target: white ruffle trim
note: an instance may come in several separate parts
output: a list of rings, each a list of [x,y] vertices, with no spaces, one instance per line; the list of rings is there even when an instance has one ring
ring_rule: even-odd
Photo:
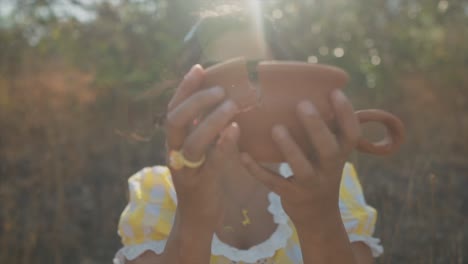
[[[272,214],[274,218],[274,222],[278,224],[288,224],[289,218],[289,217],[284,210],[281,203],[281,199],[278,195],[273,192],[268,193],[268,198],[270,203],[268,209],[268,211]]]
[[[280,197],[271,191],[268,196],[270,204],[269,203],[268,211],[272,214],[274,222],[279,225],[274,232],[267,240],[246,250],[241,250],[226,244],[219,240],[219,239],[215,233],[213,237],[211,250],[213,255],[223,256],[233,261],[239,262],[254,263],[261,259],[270,258],[274,255],[276,251],[286,246],[293,232],[288,223],[289,222],[289,218],[282,208]],[[162,240],[160,241],[152,241],[137,245],[125,246],[118,251],[113,261],[114,264],[125,264],[125,260],[133,260],[135,259],[146,251],[152,251],[157,254],[161,254],[164,250],[167,240]]]
[[[160,241],[150,241],[145,243],[123,247],[117,252],[113,260],[113,264],[125,264],[126,260],[133,260],[135,259],[146,251],[152,251],[157,254],[161,254],[164,250],[167,240],[162,240]]]
[[[366,244],[371,250],[372,254],[374,258],[378,257],[383,254],[383,248],[380,244],[380,239],[368,236],[364,236],[353,234],[349,234],[349,238],[350,242],[356,242],[360,241]]]
[[[212,243],[212,255],[224,256],[233,261],[239,262],[240,261],[247,263],[254,263],[261,259],[270,258],[274,255],[276,251],[286,246],[293,232],[288,223],[289,218],[282,208],[281,204],[280,197],[274,193],[269,193],[268,197],[270,202],[268,210],[273,216],[274,222],[279,225],[272,235],[265,241],[246,250],[241,250],[228,245],[220,241],[216,234],[214,235]]]

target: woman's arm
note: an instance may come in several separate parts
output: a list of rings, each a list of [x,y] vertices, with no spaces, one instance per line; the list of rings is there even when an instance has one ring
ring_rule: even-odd
[[[252,174],[272,190],[280,195],[283,207],[296,227],[301,245],[302,253],[305,264],[356,264],[363,259],[367,259],[360,250],[354,251],[342,220],[339,207],[340,185],[344,166],[348,156],[355,146],[360,136],[360,129],[352,106],[341,91],[336,90],[331,93],[330,100],[335,113],[339,131],[335,133],[331,131],[313,104],[308,101],[301,102],[298,106],[298,115],[308,133],[310,142],[314,147],[314,156],[309,156],[303,152],[294,140],[286,127],[282,125],[275,126],[272,131],[272,137],[282,152],[285,159],[291,167],[294,175],[290,178],[286,179],[262,168],[247,154],[243,153],[242,157],[246,166]]]
[[[300,242],[303,258],[305,264],[314,263],[320,264],[323,263],[358,264],[355,260],[351,246],[345,229],[341,219],[339,210],[337,210],[328,216],[322,215],[318,218],[315,217],[311,219],[317,219],[316,221],[305,224],[295,224]]]
[[[237,145],[238,129],[229,123],[238,111],[237,105],[232,101],[226,98],[224,89],[216,87],[210,89],[200,90],[204,75],[204,71],[199,65],[195,65],[182,81],[168,106],[168,111],[166,123],[166,130],[169,166],[171,173],[171,177],[177,196],[177,208],[173,225],[165,246],[163,253],[159,255],[148,253],[135,260],[127,263],[157,264],[161,263],[168,264],[209,264],[211,254],[211,242],[217,223],[222,219],[223,209],[223,191],[220,184],[220,180],[226,159],[224,150]],[[183,166],[173,166],[174,160],[170,158],[172,153],[178,153],[187,161],[205,161],[199,166],[189,165],[184,163]],[[198,121],[195,127],[193,121],[203,114],[204,118]],[[217,139],[220,134],[226,135],[221,139]]]
[[[197,223],[197,221],[191,221],[193,218],[188,215],[184,215],[184,218],[181,217],[179,212],[176,212],[175,221],[164,251],[160,256],[150,251],[144,253],[134,260],[125,262],[128,264],[179,264],[183,263],[206,264],[210,262],[211,250],[211,242],[214,231],[212,227],[204,226],[203,223]]]
[[[365,264],[373,264],[373,258],[370,250],[368,246],[361,242],[351,243],[349,241],[348,235],[342,222],[339,210],[336,210],[336,212],[327,216],[322,215],[315,223],[310,223],[306,225],[296,225],[301,247],[303,258],[305,264],[312,263],[316,263]]]
[[[352,242],[351,245],[355,258],[356,259],[358,264],[373,264],[374,262],[374,258],[372,255],[371,249],[365,243],[361,242]]]

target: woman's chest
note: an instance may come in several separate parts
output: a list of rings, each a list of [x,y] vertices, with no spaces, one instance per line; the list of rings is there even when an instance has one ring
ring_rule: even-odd
[[[264,204],[260,203],[258,207],[251,207],[247,214],[242,214],[242,211],[236,212],[235,210],[227,211],[225,216],[226,218],[221,227],[217,231],[213,239],[212,248],[212,259],[211,264],[215,264],[234,263],[238,264],[265,263],[298,264],[302,263],[302,256],[294,227],[283,210],[278,196],[274,193],[270,193]],[[241,224],[248,222],[246,225]]]
[[[219,239],[225,243],[239,250],[246,250],[262,243],[270,238],[277,228],[278,224],[274,222],[274,216],[268,211],[269,201],[265,195],[265,199],[259,199],[244,207],[235,207],[226,208],[223,222],[218,228],[216,233]]]

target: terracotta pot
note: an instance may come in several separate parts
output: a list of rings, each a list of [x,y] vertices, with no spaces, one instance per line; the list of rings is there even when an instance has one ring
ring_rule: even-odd
[[[297,143],[307,155],[314,155],[314,150],[308,139],[304,128],[297,115],[297,104],[303,100],[308,99],[314,104],[322,117],[334,132],[337,127],[333,111],[329,100],[330,92],[335,89],[343,89],[347,83],[349,78],[347,73],[336,67],[298,62],[272,61],[264,61],[256,66],[256,80],[250,80],[251,75],[247,69],[246,59],[237,58],[207,68],[203,88],[218,86],[223,87],[227,92],[228,97],[232,98],[243,110],[232,120],[237,122],[241,131],[240,146],[241,150],[249,153],[256,161],[268,163],[284,162],[285,160],[271,137],[272,127],[277,124],[285,125]],[[377,143],[370,142],[363,138],[359,140],[357,147],[360,151],[378,155],[386,155],[395,152],[404,140],[404,127],[401,121],[391,114],[381,110],[372,109],[355,112],[360,122],[381,122],[387,129],[387,133],[384,139]]]

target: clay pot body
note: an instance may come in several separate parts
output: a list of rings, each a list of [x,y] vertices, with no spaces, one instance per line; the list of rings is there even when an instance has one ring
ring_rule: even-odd
[[[250,81],[245,59],[238,58],[207,68],[203,88],[209,88],[215,86],[223,87],[231,98],[241,107],[242,111],[232,120],[238,123],[241,131],[240,146],[241,151],[245,151],[258,161],[268,163],[284,162],[285,160],[272,138],[271,133],[273,126],[279,124],[286,126],[296,142],[306,155],[314,155],[313,147],[309,141],[305,130],[297,115],[297,104],[305,99],[311,101],[333,132],[337,128],[330,100],[330,91],[344,88],[349,78],[347,73],[336,67],[298,62],[271,61],[259,63],[256,68],[257,81]],[[374,121],[383,123],[387,128],[387,138],[377,143],[371,143],[362,138],[359,142],[358,149],[365,152],[381,155],[389,154],[395,151],[403,140],[403,126],[400,120],[392,115],[380,110],[365,110],[356,112],[358,119],[362,122]]]

